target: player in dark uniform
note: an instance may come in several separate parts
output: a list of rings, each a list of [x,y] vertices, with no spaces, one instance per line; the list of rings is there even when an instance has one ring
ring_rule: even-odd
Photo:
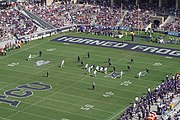
[[[149,69],[147,68],[146,67],[146,72],[149,73]]]
[[[82,67],[84,64],[84,62],[82,60],[81,63]]]
[[[108,64],[108,68],[109,67],[112,65],[110,61]]]
[[[130,63],[134,63],[134,60],[132,59],[131,58]]]
[[[47,77],[49,77],[49,71],[47,71]]]
[[[90,53],[88,51],[88,58],[90,58]]]
[[[116,67],[113,66],[113,72],[117,71],[116,70]]]
[[[129,72],[131,69],[131,68],[128,64],[127,68]]]
[[[80,62],[80,58],[79,55],[77,61]]]
[[[39,51],[39,55],[41,58],[42,52],[42,51]]]
[[[106,62],[110,63],[111,62],[111,58],[109,57],[108,56],[108,61]]]

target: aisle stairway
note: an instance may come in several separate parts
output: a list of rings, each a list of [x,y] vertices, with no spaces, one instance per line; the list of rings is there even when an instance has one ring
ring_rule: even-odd
[[[36,15],[27,10],[23,9],[24,12],[35,22],[37,23],[35,24],[41,24],[39,25],[45,29],[55,29],[55,27],[43,20]]]

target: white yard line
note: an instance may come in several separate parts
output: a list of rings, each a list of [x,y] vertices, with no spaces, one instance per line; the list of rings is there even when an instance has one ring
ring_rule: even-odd
[[[126,108],[122,110],[115,113],[114,114],[116,115],[108,117],[106,120],[111,120],[118,116],[118,115],[128,108],[127,106]]]
[[[53,65],[45,69],[41,70],[36,73],[32,73],[30,74],[35,74],[40,73],[43,71],[48,69],[49,68],[55,67],[58,65]],[[59,72],[63,73],[67,73],[72,75],[79,76],[76,74],[70,73],[62,71]],[[20,72],[29,74],[31,73],[27,72],[18,70],[19,73]],[[80,69],[73,69],[73,67],[70,67],[72,71],[73,70],[80,71]],[[126,78],[133,79],[137,80],[138,79],[126,76]],[[17,72],[16,70],[10,69],[5,69],[3,70],[16,71]],[[150,76],[157,77],[156,75],[149,74]],[[148,82],[158,83],[160,83],[155,81],[150,81]],[[145,71],[145,67],[135,67],[138,68],[143,68]],[[32,68],[33,67],[28,67],[24,65],[24,67],[28,68]],[[147,83],[147,80],[140,79],[142,80],[140,81],[146,81]],[[50,71],[54,71],[56,70],[52,70]],[[159,71],[162,72],[164,71]],[[58,72],[57,70],[56,72]],[[67,66],[66,65],[66,67],[67,67]],[[166,72],[167,74],[167,71]]]
[[[112,89],[122,90],[134,93],[141,93],[143,92],[131,91],[125,88],[120,89],[118,88],[114,88]],[[97,85],[101,87],[111,88],[112,87],[108,87],[104,85]],[[135,86],[145,88],[144,86],[136,85],[130,84],[133,86]],[[120,84],[120,82],[114,81],[110,81],[112,82]],[[73,88],[76,89],[82,90],[84,89],[77,88]],[[17,76],[9,76],[7,77],[12,77],[13,78]],[[54,78],[60,78],[58,77],[51,77]],[[70,81],[74,82],[74,81],[67,79]],[[87,83],[82,83],[85,84],[89,84]],[[7,83],[9,82],[5,82],[3,83]],[[63,78],[64,80],[66,79],[64,78]],[[99,79],[101,78],[96,78]],[[88,75],[87,77],[89,77]],[[19,78],[18,76],[17,78]],[[18,81],[20,81],[19,79]],[[66,73],[67,73],[67,72],[66,71]],[[27,77],[27,79],[28,79],[28,78]],[[135,79],[135,78],[134,77],[134,79]],[[2,80],[2,82],[3,82],[3,81]],[[11,82],[11,84],[12,84],[12,83]],[[15,83],[14,82],[14,84],[15,84]],[[57,84],[57,86],[58,86],[58,85]]]
[[[103,101],[90,98],[78,96],[76,95],[64,93],[60,92],[61,93],[57,93],[60,94],[65,95],[78,98],[85,99],[92,101],[100,102],[106,104],[117,106],[121,107],[121,105],[108,102],[105,102]]]
[[[29,105],[23,109],[21,110],[19,110],[13,114],[10,115],[6,118],[8,118],[12,117],[20,112],[22,112],[27,109],[35,105],[38,106],[40,105],[37,105],[38,103],[42,101],[48,97],[53,95],[57,93],[57,91],[43,98],[38,101],[36,101],[36,102]],[[57,90],[60,91],[68,87],[73,85],[78,82],[83,80],[88,77],[85,77],[81,79],[77,81],[76,81],[73,83],[64,87],[63,89]],[[59,111],[60,111],[60,110],[49,108],[44,106],[40,106],[42,107],[54,110]],[[68,113],[72,114],[77,115],[77,114],[69,112],[66,111],[66,113]],[[81,116],[83,115],[79,115],[77,116]],[[65,112],[65,111],[61,111],[64,112]],[[88,116],[83,116],[86,117]],[[26,103],[26,102],[25,101],[25,103]]]
[[[35,45],[31,47],[21,50],[24,51],[31,48],[41,45],[41,44],[36,44],[38,45]],[[149,63],[140,61],[141,62],[138,61],[136,61],[134,62],[146,64],[148,65],[152,65],[150,64]],[[140,57],[144,59],[152,60],[152,58],[145,58],[141,56],[138,56],[139,57]],[[64,50],[62,51],[65,52],[71,53],[75,53],[77,52],[73,52]],[[106,57],[107,60],[107,56],[97,55],[92,55],[95,56],[101,57],[100,56],[102,57]],[[176,67],[165,65],[167,66],[163,66],[163,67],[167,67],[174,68]],[[9,56],[13,55],[19,52],[16,52],[16,53],[9,55]],[[133,54],[133,52],[129,55],[127,56],[129,56]],[[55,50],[58,51],[62,52],[61,50]],[[42,44],[43,44],[47,42],[49,41],[47,41],[43,43]],[[77,49],[82,49],[80,48],[74,48]],[[103,53],[106,53],[102,51],[100,51]],[[155,59],[153,60],[157,60],[159,59]],[[0,59],[3,59],[3,57],[1,58]],[[48,54],[48,53],[49,52],[45,53]],[[53,54],[52,51],[51,54]],[[7,56],[3,56],[6,57],[7,57],[8,55]],[[134,57],[138,57],[136,56],[134,56]],[[125,58],[123,57],[122,57],[123,59]],[[93,60],[92,57],[91,60]],[[116,58],[118,57],[113,57]],[[20,52],[22,51],[18,51]],[[133,59],[133,55],[132,57]],[[92,51],[93,51],[93,50],[92,49]],[[18,59],[17,58],[17,60],[18,60]],[[94,58],[94,60],[95,60],[95,59]],[[113,61],[113,63],[114,63],[114,62]],[[178,62],[177,61],[177,63],[178,63]],[[157,71],[158,71],[158,70],[157,69]]]
[[[12,119],[8,119],[0,116],[1,120],[10,120]]]
[[[83,105],[76,104],[68,102],[57,100],[45,97],[36,96],[36,97],[46,100],[48,100],[61,103],[72,105],[79,107],[79,110]],[[98,109],[94,107],[93,109],[92,107],[92,109],[103,112],[112,114],[113,112],[108,111],[100,109]],[[35,105],[32,106],[42,106],[37,104]],[[28,104],[30,103],[27,102],[23,102]],[[56,93],[55,92],[55,94],[56,94]]]
[[[35,114],[23,111],[13,109],[1,106],[0,107],[1,108],[2,108],[16,111],[14,115],[15,115],[21,112],[27,114],[34,116],[40,117],[41,118],[45,118],[51,120],[56,120],[48,117],[47,117]],[[3,118],[6,120],[12,120],[9,118]],[[11,116],[11,115],[10,114],[10,116]],[[8,117],[9,117],[9,116],[8,115]]]
[[[31,106],[36,104],[44,100],[45,98],[55,94],[58,92],[54,92],[54,93],[47,96],[42,99],[41,99],[38,101],[37,101],[34,103],[28,106],[21,110],[19,110],[13,114],[10,115],[6,118],[11,117],[15,115],[20,112],[22,112],[22,111],[27,109],[31,107]],[[75,83],[83,80],[88,77],[85,77],[81,79],[77,81],[76,81],[73,83],[64,87],[63,89],[65,89],[65,88],[75,84]],[[52,67],[54,66],[50,66],[49,68]],[[83,53],[82,52],[82,54],[83,54]],[[38,74],[38,73],[37,72],[37,74]],[[62,89],[61,88],[61,90],[62,90]],[[58,89],[58,91],[59,91],[59,90]]]
[[[10,117],[14,116],[15,115],[20,112],[24,112],[22,111],[25,110],[33,106],[34,105],[38,106],[40,105],[37,105],[37,104],[45,99],[49,99],[47,97],[51,96],[59,92],[53,92],[55,93],[48,95],[50,96],[47,96],[36,102],[32,104],[31,104],[23,109],[18,111],[18,112],[15,113],[9,116]],[[3,59],[5,57],[11,56],[23,51],[24,51],[31,48],[36,47],[42,44],[49,42],[50,41],[48,41],[38,44],[35,45],[25,49],[19,51],[9,55],[5,56],[1,58],[0,59]],[[72,83],[72,84],[65,86],[63,89],[57,90],[60,91],[67,88],[68,87],[70,87],[78,82],[79,82],[87,78],[89,76],[85,76],[87,77],[84,77],[81,79]],[[125,109],[119,112],[113,116],[107,119],[111,120],[113,119],[126,109],[125,107]],[[120,57],[122,58],[112,63],[115,63],[121,60],[122,59],[124,59],[129,56],[133,54],[133,53],[130,54],[123,57]],[[70,111],[70,114],[74,114],[80,116],[79,114],[71,113]],[[40,73],[41,72],[45,70],[42,70],[37,73],[36,74]],[[42,107],[47,108],[49,107],[40,106]],[[53,67],[54,66],[50,66],[49,68]],[[26,114],[30,114],[32,113],[28,113]],[[52,118],[48,118],[46,119],[50,119]],[[40,117],[39,115],[35,115],[38,116]],[[49,108],[49,109],[53,109],[51,108]],[[139,62],[142,63],[144,62]],[[71,104],[73,103],[68,103]],[[88,116],[83,116],[86,117]],[[8,118],[3,118],[6,119]],[[96,56],[98,56],[97,54]],[[156,58],[155,60],[157,60]],[[94,109],[93,107],[92,109]],[[58,111],[60,111],[59,109]],[[63,112],[65,112],[64,110]],[[24,113],[26,113],[25,111]],[[36,114],[32,114],[34,115]],[[42,117],[44,116],[40,116]],[[45,116],[44,118],[46,118]]]

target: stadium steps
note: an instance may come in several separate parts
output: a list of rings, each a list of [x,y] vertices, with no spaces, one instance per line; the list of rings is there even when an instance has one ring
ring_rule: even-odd
[[[16,6],[14,9],[20,12],[28,18],[32,20],[34,24],[36,24],[38,28],[38,30],[42,30],[45,29],[39,22],[29,17],[26,13],[26,11],[25,13],[22,9],[18,9]],[[19,8],[21,8],[20,6]]]
[[[55,27],[46,22],[40,18],[29,11],[24,9],[22,10],[32,19],[34,19],[32,20],[38,24],[41,24],[39,25],[45,29],[55,29]]]

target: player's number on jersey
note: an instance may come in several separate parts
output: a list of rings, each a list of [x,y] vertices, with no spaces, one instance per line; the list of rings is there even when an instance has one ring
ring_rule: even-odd
[[[84,110],[86,110],[87,111],[94,107],[93,105],[87,104],[83,106],[79,109]]]

